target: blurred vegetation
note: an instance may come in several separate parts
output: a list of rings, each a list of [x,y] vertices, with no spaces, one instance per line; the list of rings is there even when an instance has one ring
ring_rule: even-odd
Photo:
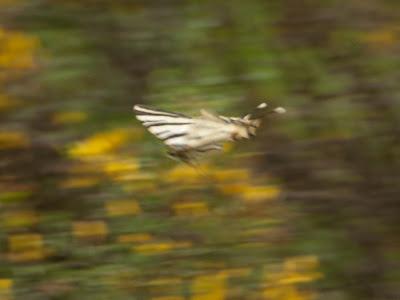
[[[316,1],[312,0],[250,1],[96,1],[0,0],[0,299],[150,299],[167,300],[246,299],[297,300],[320,299],[398,299],[400,295],[400,130],[400,2],[387,0]],[[161,144],[135,121],[131,109],[133,104],[142,103],[190,114],[205,108],[227,115],[243,115],[263,100],[287,108],[288,115],[267,120],[256,139],[225,147],[224,153],[204,161],[199,171],[165,158]]]

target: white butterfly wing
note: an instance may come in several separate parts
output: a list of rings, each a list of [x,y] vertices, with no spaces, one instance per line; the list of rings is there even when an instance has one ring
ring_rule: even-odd
[[[202,153],[214,150],[221,150],[223,142],[232,140],[232,132],[236,130],[237,125],[234,124],[230,118],[214,115],[202,109],[200,117],[194,118],[181,114],[150,108],[140,105],[135,105],[134,110],[137,119],[153,134],[164,142],[169,147],[177,151],[186,151]]]
[[[133,109],[136,114],[136,118],[153,134],[160,139],[169,147],[173,150],[169,152],[172,156],[177,157],[186,162],[188,162],[199,154],[214,150],[221,150],[223,142],[230,141],[235,141],[254,136],[258,128],[265,113],[261,111],[267,107],[266,103],[262,103],[251,113],[242,118],[234,117],[227,117],[213,114],[205,110],[201,110],[201,116],[193,118],[182,114],[149,108],[141,105],[135,105]],[[278,107],[268,113],[285,113],[285,108]]]
[[[193,123],[195,122],[193,118],[182,114],[153,109],[140,105],[135,105],[133,109],[136,114],[136,118],[153,134],[164,142],[168,146],[175,149],[183,149],[187,148],[187,138],[191,130]]]

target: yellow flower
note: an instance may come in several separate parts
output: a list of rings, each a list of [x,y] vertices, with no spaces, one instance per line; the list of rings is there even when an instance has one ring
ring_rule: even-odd
[[[14,234],[8,237],[9,253],[9,257],[11,261],[20,262],[43,260],[47,255],[43,246],[43,237],[39,234]]]
[[[247,184],[245,183],[229,183],[225,184],[219,184],[218,186],[218,190],[224,195],[231,196],[235,196],[239,195],[244,192],[247,186]]]
[[[115,129],[112,130],[95,134],[82,141],[78,142],[74,144],[68,149],[68,153],[71,157],[76,158],[89,158],[93,156],[107,154],[111,153],[123,145],[131,137],[128,131],[124,129]]]
[[[61,183],[61,187],[63,188],[70,189],[75,189],[92,187],[100,183],[100,178],[93,176],[79,176],[75,178],[70,178],[65,180]]]
[[[181,183],[196,183],[200,181],[205,179],[205,175],[209,170],[207,166],[199,166],[198,168],[194,168],[186,165],[180,164],[171,170],[165,173],[164,176],[165,181],[172,183],[178,182]]]
[[[212,173],[214,177],[218,182],[235,181],[242,181],[240,182],[246,181],[249,179],[250,175],[247,169],[229,169],[227,170],[217,170],[213,172]]]
[[[387,27],[373,30],[368,32],[361,35],[361,40],[369,46],[377,49],[390,47],[396,44],[398,40],[398,37],[395,29],[389,26]]]
[[[2,131],[4,132],[0,132],[0,149],[7,149],[24,148],[28,146],[29,144],[29,139],[23,132],[15,131],[7,131],[9,132]]]
[[[0,27],[0,38],[2,46],[0,49],[0,68],[19,69],[29,69],[35,67],[34,58],[34,51],[39,47],[39,42],[37,38],[30,36],[17,32],[10,31],[6,31]]]
[[[260,201],[274,199],[278,197],[281,192],[280,188],[277,186],[247,186],[242,193],[242,197],[244,201],[249,202],[258,202]]]
[[[23,211],[7,212],[2,218],[5,226],[10,228],[14,228],[30,226],[37,224],[39,219],[37,214],[33,211],[27,210]]]
[[[297,286],[299,284],[311,282],[322,277],[322,273],[315,271],[319,266],[319,262],[317,256],[299,256],[286,259],[281,268],[273,270],[267,270],[265,274],[265,288],[263,292],[265,299],[276,300],[286,299],[303,300],[311,300],[316,298],[317,294],[312,291],[305,292],[300,290]]]
[[[181,216],[199,216],[206,215],[208,212],[208,207],[207,203],[198,201],[194,202],[190,202],[178,203],[173,205],[173,209],[176,215]]]
[[[116,200],[105,203],[105,206],[108,216],[113,217],[117,216],[136,215],[140,213],[141,211],[141,207],[140,209],[139,203],[133,200]]]
[[[104,162],[103,167],[104,171],[111,177],[116,180],[122,181],[126,180],[128,181],[136,179],[140,179],[141,175],[138,176],[139,164],[136,160],[131,158],[129,159],[122,159],[114,157]]]
[[[316,298],[313,293],[304,292],[299,290],[296,286],[286,286],[284,287],[272,285],[267,287],[263,290],[264,299],[271,300],[311,300],[316,299]]]
[[[297,283],[308,282],[313,281],[320,278],[323,275],[319,272],[314,271],[319,267],[319,259],[315,256],[298,256],[285,260],[283,267],[285,274],[286,272],[286,277],[279,281],[284,284],[293,283]]]
[[[13,284],[13,280],[11,279],[0,278],[0,292],[3,291],[10,290],[12,288]]]
[[[124,243],[122,244],[128,243],[149,242],[152,238],[152,237],[150,234],[146,233],[138,233],[136,234],[123,234],[118,236],[117,241],[120,243]]]
[[[87,113],[80,111],[70,111],[68,112],[63,112],[55,113],[53,116],[53,123],[62,125],[67,124],[71,124],[80,123],[86,120],[88,117]]]
[[[297,256],[286,259],[284,263],[284,269],[288,271],[293,271],[310,270],[319,267],[319,261],[318,257],[313,255],[308,255],[310,256]]]
[[[43,246],[43,239],[41,235],[39,234],[14,234],[10,236],[9,237],[8,239],[9,243],[9,250],[12,252],[21,252],[26,250],[35,249],[41,249]]]
[[[12,292],[13,280],[11,279],[4,278],[0,278],[0,299],[5,300],[11,300],[12,298]]]
[[[167,242],[159,242],[157,243],[153,242],[155,243],[141,244],[143,245],[134,246],[133,249],[136,253],[138,253],[146,255],[155,255],[164,253],[172,250],[173,248],[173,243]]]
[[[107,236],[108,232],[108,229],[106,223],[102,221],[75,221],[77,222],[73,222],[73,235],[77,238],[82,240],[103,239]]]
[[[204,275],[196,277],[192,285],[192,300],[221,300],[225,299],[227,291],[226,284],[226,274],[223,272],[216,274]]]

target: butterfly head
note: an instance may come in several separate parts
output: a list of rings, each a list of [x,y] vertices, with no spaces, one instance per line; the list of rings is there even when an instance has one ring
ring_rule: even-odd
[[[234,126],[231,135],[232,140],[236,141],[242,139],[248,139],[256,134],[256,129],[260,126],[261,122],[259,119],[251,119],[247,116],[243,118],[230,118],[231,121]]]
[[[268,105],[265,103],[260,103],[255,109],[252,113],[248,114],[241,119],[242,130],[238,130],[237,135],[240,138],[248,138],[256,135],[256,130],[260,127],[262,118],[263,118],[268,114],[282,114],[287,111],[282,107],[277,107],[271,110],[267,110]]]

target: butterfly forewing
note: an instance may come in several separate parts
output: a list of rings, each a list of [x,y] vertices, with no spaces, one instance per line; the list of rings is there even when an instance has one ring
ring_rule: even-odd
[[[177,148],[184,149],[187,143],[186,139],[190,132],[194,121],[191,117],[182,114],[159,110],[152,109],[139,105],[135,105],[134,110],[136,114],[136,118],[143,123],[144,126],[153,134],[163,141],[167,145],[173,148]]]

